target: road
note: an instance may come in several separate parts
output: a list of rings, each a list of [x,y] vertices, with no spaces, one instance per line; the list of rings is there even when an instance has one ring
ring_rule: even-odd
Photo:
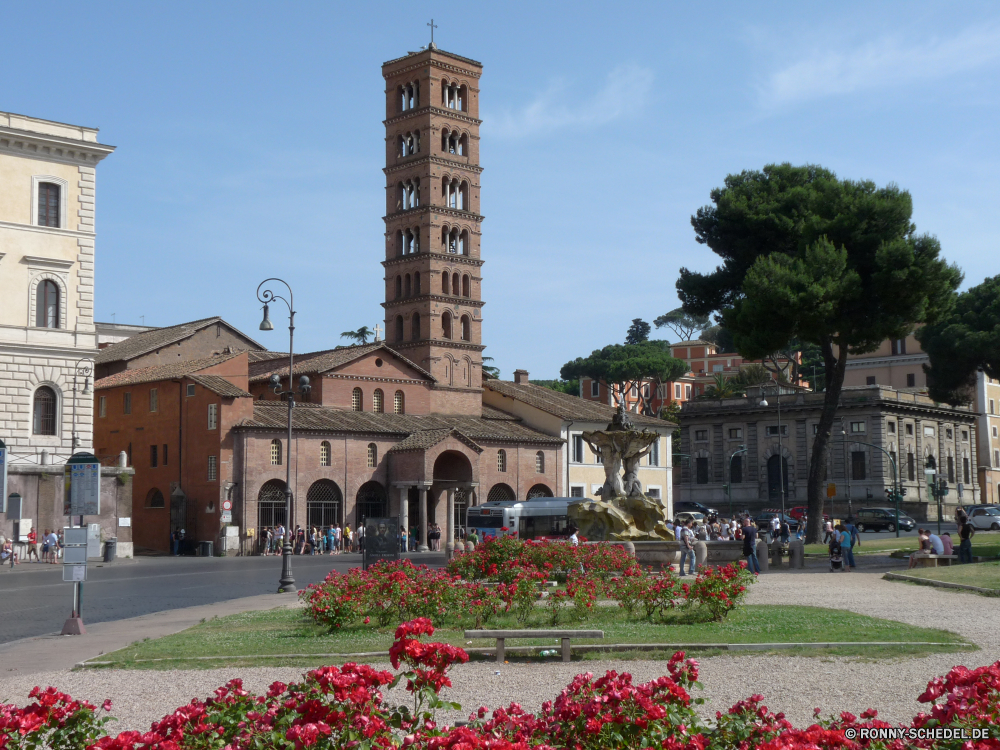
[[[108,564],[91,561],[83,595],[83,619],[86,624],[125,619],[155,612],[276,592],[281,565],[280,557],[236,557],[212,558],[164,556],[121,560]],[[61,566],[25,562],[17,567],[0,567],[0,643],[60,631],[72,608],[72,585],[62,581]],[[293,560],[293,571],[298,588],[322,580],[333,569],[343,572],[362,563],[360,555],[337,556],[296,556]],[[414,555],[415,561],[433,566],[444,565],[443,554]]]

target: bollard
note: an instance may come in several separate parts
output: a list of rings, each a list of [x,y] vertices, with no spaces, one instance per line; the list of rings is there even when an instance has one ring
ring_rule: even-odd
[[[702,541],[696,541],[694,546],[696,569],[699,569],[706,564],[708,551],[706,542]]]
[[[802,540],[798,539],[794,539],[790,542],[789,549],[789,568],[804,568],[804,544]]]
[[[761,572],[761,573],[765,573],[769,571],[769,567],[768,548],[766,542],[762,539],[758,539],[756,549],[756,553]]]
[[[772,543],[770,550],[770,556],[771,558],[770,563],[771,567],[775,567],[776,569],[780,569],[782,565],[782,549],[780,541],[776,539]]]
[[[634,558],[636,557],[636,550],[634,542],[630,541],[625,541],[622,545],[625,551],[629,554]]]

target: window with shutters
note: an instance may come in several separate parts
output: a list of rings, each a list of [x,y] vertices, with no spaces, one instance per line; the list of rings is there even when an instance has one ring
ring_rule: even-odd
[[[149,390],[149,412],[158,412],[158,390],[154,388]]]
[[[597,380],[592,380],[590,384],[590,390],[592,398],[599,398],[600,394],[600,382]]]
[[[963,475],[965,484],[970,484],[970,459],[967,457],[963,457]]]
[[[394,414],[405,414],[405,397],[403,391],[397,390],[394,396]]]
[[[378,459],[377,456],[377,447],[374,443],[370,443],[367,448],[367,468],[376,468]]]
[[[215,430],[217,427],[217,415],[218,405],[213,403],[208,405],[208,430]]]
[[[729,439],[740,439],[743,437],[743,433],[742,428],[729,428]]]
[[[955,482],[955,466],[954,457],[949,455],[947,458],[947,474],[949,482]]]
[[[731,457],[731,471],[730,482],[734,484],[742,483],[743,479],[743,456],[741,455]]]
[[[320,465],[326,467],[331,466],[331,444],[327,441],[322,441],[320,447]]]
[[[158,465],[158,445],[150,445],[150,467],[155,469]]]
[[[188,384],[186,387],[186,396],[191,397],[195,396],[196,390],[196,386],[193,384]]]
[[[38,186],[38,226],[60,228],[61,205],[61,189],[58,184],[47,182],[40,182]]]
[[[698,457],[696,460],[696,482],[699,484],[708,484],[709,478],[709,459],[706,457]]]
[[[352,392],[352,411],[363,411],[363,397],[361,388],[355,387]]]
[[[372,402],[373,408],[373,412],[378,413],[384,413],[384,392],[380,389],[375,389]]]
[[[574,434],[571,441],[572,447],[572,461],[575,463],[582,463],[584,460],[584,442],[581,434]]]
[[[507,455],[504,449],[499,449],[497,455],[497,472],[507,472]]]
[[[57,399],[55,391],[47,386],[41,386],[35,392],[33,402],[33,435],[56,435],[56,411]]]
[[[106,412],[107,400],[106,396],[99,396],[99,407],[98,412],[100,418],[106,418]]]
[[[217,480],[217,456],[208,456],[208,462],[207,481],[213,481]]]
[[[659,437],[651,444],[648,459],[649,466],[659,466],[660,460],[659,461],[660,452]]]
[[[915,481],[915,455],[911,452],[907,454],[907,477],[909,481]]]
[[[581,498],[585,497],[585,486],[581,485],[572,485],[571,487],[570,496],[576,498]]]
[[[852,479],[857,480],[866,480],[866,470],[865,453],[862,451],[852,451],[851,455]]]
[[[131,392],[127,392],[123,394],[123,414],[131,414]]]
[[[60,328],[60,292],[56,283],[49,279],[38,282],[36,293],[36,327],[45,328]]]
[[[278,439],[272,439],[270,447],[270,455],[271,465],[282,466],[282,442]]]
[[[535,458],[535,465],[536,473],[543,474],[545,471],[545,459],[543,451],[537,451]]]

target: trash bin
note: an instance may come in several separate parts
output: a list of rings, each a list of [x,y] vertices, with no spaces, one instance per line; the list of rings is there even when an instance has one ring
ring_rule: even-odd
[[[209,557],[213,556],[213,541],[200,541],[199,544],[199,555],[204,557],[207,556]]]
[[[103,560],[106,563],[110,563],[115,559],[116,551],[116,538],[112,538],[105,541],[104,557]]]

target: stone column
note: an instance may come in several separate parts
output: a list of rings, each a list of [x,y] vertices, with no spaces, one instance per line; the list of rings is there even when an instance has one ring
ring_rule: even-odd
[[[454,525],[454,514],[455,492],[455,488],[449,488],[447,492],[445,535],[446,544],[445,545],[446,557],[450,560],[454,555],[455,544],[454,535],[455,530]]]
[[[408,487],[400,487],[400,500],[399,517],[402,529],[406,531],[407,537],[407,548],[402,551],[409,552],[409,537],[408,514]]]
[[[427,516],[427,488],[423,486],[419,488],[419,540],[417,552],[425,552],[429,551],[427,540],[428,527]]]

